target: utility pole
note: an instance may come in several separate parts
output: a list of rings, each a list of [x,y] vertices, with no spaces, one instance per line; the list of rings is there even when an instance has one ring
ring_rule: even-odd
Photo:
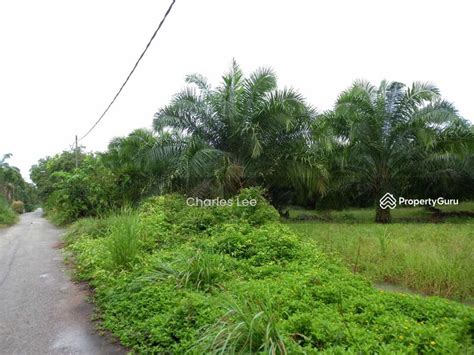
[[[78,137],[76,134],[75,139],[75,165],[76,169],[77,169],[79,165],[79,160],[78,162],[79,156],[79,152],[78,141]]]

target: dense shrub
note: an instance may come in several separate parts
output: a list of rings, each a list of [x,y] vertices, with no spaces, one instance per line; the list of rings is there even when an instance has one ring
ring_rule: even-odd
[[[16,215],[2,195],[0,195],[0,225],[9,225],[14,223],[16,219]]]
[[[77,278],[88,280],[95,289],[95,300],[99,308],[103,327],[118,336],[123,344],[138,353],[262,353],[279,354],[316,353],[468,353],[473,351],[472,337],[474,318],[473,310],[462,305],[442,299],[384,293],[373,288],[367,280],[353,274],[321,253],[314,244],[298,240],[292,232],[274,220],[270,205],[265,203],[257,204],[252,215],[235,206],[210,208],[186,207],[184,196],[172,195],[149,199],[139,208],[138,219],[129,220],[127,216],[108,218],[109,228],[78,223],[71,229],[68,250],[75,257]],[[117,236],[122,233],[126,241],[132,234],[137,242],[133,247],[133,257],[114,263],[112,242]],[[244,190],[241,197],[260,193],[256,190]],[[117,227],[116,218],[120,218],[121,224]]]
[[[38,165],[32,167],[31,178],[38,187],[38,191],[47,214],[53,222],[60,225],[70,223],[80,218],[102,216],[120,207],[125,204],[117,186],[117,178],[111,170],[106,167],[100,158],[92,154],[78,154],[78,164],[76,168],[76,156],[67,151],[40,161]]]
[[[297,254],[299,246],[297,239],[285,226],[278,224],[273,224],[265,225],[257,229],[250,227],[250,225],[241,225],[230,224],[222,226],[216,236],[217,240],[215,245],[215,249],[239,259],[248,259],[253,265],[261,265],[281,262],[290,260]]]
[[[25,212],[25,204],[21,201],[13,201],[11,205],[11,207],[16,213],[21,214]]]

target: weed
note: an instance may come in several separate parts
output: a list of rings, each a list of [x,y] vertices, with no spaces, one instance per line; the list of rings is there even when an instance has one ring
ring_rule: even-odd
[[[216,324],[210,327],[198,342],[204,353],[227,354],[253,354],[257,353],[272,354],[287,354],[286,340],[282,335],[279,323],[279,310],[269,301],[270,297],[264,297],[253,295],[248,295],[239,299],[227,299],[224,304],[226,311]]]
[[[181,288],[186,287],[190,287],[201,290],[208,291],[213,287],[217,285],[226,278],[225,270],[226,271],[225,265],[226,261],[223,255],[207,253],[197,249],[192,256],[187,252],[172,263],[160,263],[156,268],[156,273],[155,277],[158,279],[165,279],[174,278],[177,287]]]
[[[112,223],[110,231],[109,244],[109,248],[112,266],[116,269],[125,269],[130,267],[135,261],[138,255],[139,248],[138,233],[138,216],[132,212],[126,212],[116,216],[112,219]]]

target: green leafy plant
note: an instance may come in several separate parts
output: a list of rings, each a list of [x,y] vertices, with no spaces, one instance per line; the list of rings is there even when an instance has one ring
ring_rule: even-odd
[[[257,229],[249,229],[241,225],[239,226],[230,224],[221,228],[220,235],[216,240],[215,249],[239,259],[248,259],[253,265],[261,265],[271,263],[276,263],[288,261],[294,258],[298,254],[299,246],[296,236],[289,231],[285,226],[277,224],[272,224],[264,225]]]

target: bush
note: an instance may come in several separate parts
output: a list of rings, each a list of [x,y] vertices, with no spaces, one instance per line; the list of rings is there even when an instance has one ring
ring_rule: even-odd
[[[19,214],[23,214],[25,211],[25,206],[23,202],[21,201],[13,201],[11,205],[11,207],[15,212]]]
[[[16,219],[17,218],[15,213],[11,208],[5,199],[1,194],[0,196],[0,225],[9,225],[14,223]]]
[[[80,167],[71,171],[56,171],[51,174],[51,180],[54,181],[47,196],[44,206],[49,215],[54,223],[60,225],[71,223],[80,218],[87,217],[100,217],[121,206],[123,201],[119,197],[119,193],[116,183],[116,178],[111,171],[104,166],[100,160],[92,156],[88,156],[83,161]]]
[[[252,200],[256,200],[256,206],[243,206],[236,203],[232,205],[233,215],[248,222],[249,224],[257,226],[268,223],[278,222],[280,218],[278,212],[268,202],[263,196],[264,190],[258,187],[243,189],[234,199],[234,201]]]
[[[240,225],[229,224],[222,227],[216,237],[217,241],[215,245],[216,250],[222,252],[239,259],[248,259],[253,265],[259,265],[277,263],[291,260],[297,255],[299,244],[296,236],[285,226],[278,224],[269,224],[257,229],[240,224]]]

